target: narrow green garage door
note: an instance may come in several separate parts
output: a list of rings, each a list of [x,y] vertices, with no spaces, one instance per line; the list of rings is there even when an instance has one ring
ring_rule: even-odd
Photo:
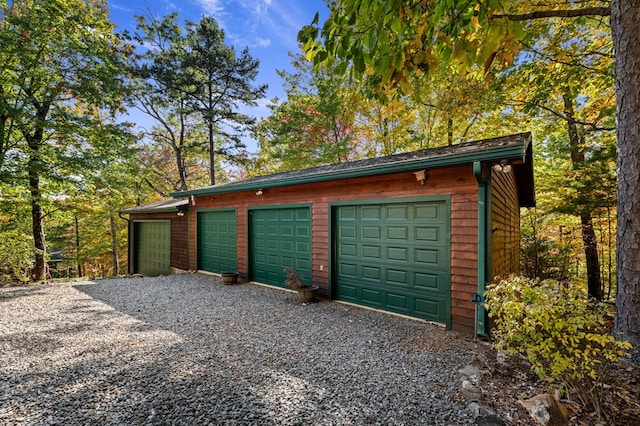
[[[337,299],[442,323],[450,326],[450,233],[448,208],[445,201],[373,204],[335,207],[336,234],[335,272]]]
[[[292,268],[305,277],[305,282],[310,284],[311,274],[311,213],[309,207],[259,209],[250,211],[250,244],[251,278],[258,282],[285,287],[283,268]]]
[[[133,272],[147,276],[169,275],[170,271],[170,227],[171,225],[169,220],[157,220],[153,221],[134,221],[134,265]]]
[[[236,210],[213,210],[211,211],[199,211],[197,214],[197,231],[198,269],[216,273],[229,272],[233,272],[237,270],[237,233]]]

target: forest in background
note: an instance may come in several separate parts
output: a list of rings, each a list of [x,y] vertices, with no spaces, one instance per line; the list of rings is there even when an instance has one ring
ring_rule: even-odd
[[[616,294],[615,246],[616,212],[615,157],[616,149],[613,50],[608,16],[588,16],[577,19],[552,18],[528,23],[523,36],[497,53],[489,80],[484,69],[462,73],[453,63],[430,57],[423,58],[429,72],[416,72],[397,83],[412,87],[400,97],[391,85],[383,94],[370,80],[354,80],[343,72],[350,65],[340,59],[323,68],[314,67],[302,53],[290,53],[295,72],[281,72],[287,99],[271,99],[270,115],[258,121],[240,112],[264,97],[265,88],[255,84],[258,64],[248,51],[229,45],[214,19],[205,17],[198,23],[181,21],[178,15],[139,17],[135,34],[115,33],[102,1],[57,0],[45,2],[23,1],[3,2],[0,18],[0,61],[5,65],[0,81],[0,270],[3,284],[44,279],[47,249],[62,250],[64,261],[53,275],[97,277],[126,274],[127,222],[117,213],[122,209],[170,197],[169,193],[247,177],[459,143],[524,131],[533,131],[537,208],[522,211],[522,273],[530,277],[571,279],[587,285],[592,296],[610,301]],[[133,107],[147,114],[155,125],[143,130],[126,121],[125,111]],[[242,141],[249,135],[259,141],[258,153],[248,153]],[[461,45],[449,53],[463,60],[463,50],[471,47]],[[385,39],[367,41],[384,47]]]

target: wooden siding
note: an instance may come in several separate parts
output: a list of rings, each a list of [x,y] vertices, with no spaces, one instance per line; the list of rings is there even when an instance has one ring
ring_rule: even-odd
[[[505,277],[513,273],[517,275],[520,271],[520,211],[517,188],[514,173],[497,173],[492,173],[491,188],[491,278],[500,277]]]
[[[188,227],[188,222],[186,216],[180,217],[174,214],[175,217],[171,219],[171,267],[183,270],[189,270],[188,242],[189,238]]]
[[[181,217],[177,216],[177,212],[165,212],[161,213],[142,213],[131,214],[130,221],[143,220],[171,220],[171,243],[170,266],[177,269],[186,270],[190,270],[188,248],[189,235],[188,228],[188,220],[187,215]],[[131,272],[132,259],[131,256],[133,252],[133,229],[131,226],[129,238],[129,271]]]
[[[330,221],[330,203],[345,201],[374,200],[390,200],[397,198],[444,195],[450,197],[451,205],[451,287],[452,329],[474,334],[474,306],[471,300],[472,293],[477,292],[478,188],[471,165],[444,169],[430,170],[425,184],[418,183],[413,172],[408,172],[266,189],[261,197],[256,195],[259,185],[250,191],[195,197],[189,200],[191,204],[187,215],[189,222],[189,255],[191,268],[195,267],[197,258],[196,221],[198,209],[237,208],[238,244],[238,270],[245,279],[248,271],[247,254],[247,210],[257,206],[312,204],[312,282],[319,286],[324,295],[329,294],[331,258],[329,243]]]

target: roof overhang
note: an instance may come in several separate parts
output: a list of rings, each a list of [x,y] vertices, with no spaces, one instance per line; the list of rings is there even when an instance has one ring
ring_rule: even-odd
[[[513,167],[516,183],[518,189],[519,203],[520,207],[536,207],[534,177],[532,144],[529,140],[525,153],[525,158],[522,164],[518,164]]]
[[[133,207],[128,209],[120,210],[120,214],[135,214],[172,212],[187,211],[189,207],[189,201],[186,199],[169,199],[145,205]]]

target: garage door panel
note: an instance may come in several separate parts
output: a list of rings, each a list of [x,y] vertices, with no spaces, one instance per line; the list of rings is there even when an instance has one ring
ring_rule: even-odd
[[[338,272],[341,277],[357,279],[357,275],[358,275],[357,271],[358,267],[354,264],[342,263],[340,263]],[[344,285],[349,285],[349,284],[345,282]]]
[[[296,261],[296,270],[299,271],[307,271],[305,277],[309,278],[310,279],[311,278],[310,274],[311,268],[311,263],[309,260],[297,258]]]
[[[348,256],[356,256],[357,254],[357,246],[354,244],[347,244],[343,243],[338,246],[338,253],[341,258],[344,258]]]
[[[378,245],[362,245],[362,257],[371,259],[375,260],[379,260],[381,256],[381,247]],[[352,245],[353,249],[354,256],[357,252],[357,249],[355,245]]]
[[[440,208],[436,205],[424,204],[419,204],[415,206],[415,218],[418,220],[438,220],[444,223],[448,220],[441,212]]]
[[[250,246],[251,278],[259,282],[284,287],[285,275],[282,268],[292,268],[305,277],[305,283],[311,283],[311,268],[310,207],[285,207],[269,209],[258,209],[250,211]]]
[[[294,250],[294,242],[292,241],[288,241],[284,240],[283,242],[282,240],[282,248],[281,246],[282,251],[288,251],[290,252]]]
[[[415,238],[416,242],[425,241],[425,242],[436,243],[442,240],[442,238],[439,234],[439,228],[435,227],[421,227],[415,227]]]
[[[448,208],[445,201],[411,203],[388,203],[375,205],[343,206],[336,208],[336,268],[336,293],[338,299],[445,323],[450,325],[450,269]]]
[[[357,231],[355,226],[344,225],[339,228],[339,236],[342,238],[355,238],[357,234]]]
[[[406,295],[402,294],[392,293],[387,293],[387,304],[391,307],[395,308],[395,309],[404,311],[406,312],[410,310],[408,306],[409,300]]]
[[[439,286],[440,281],[438,275],[418,272],[416,272],[415,277],[414,284],[417,289],[423,288],[432,291],[442,292],[446,292],[446,289],[440,290],[440,284]]]
[[[386,274],[386,280],[388,284],[395,286],[400,286],[407,287],[407,271],[402,270],[387,269]]]
[[[418,297],[415,301],[415,312],[422,315],[426,317],[441,317],[446,313],[442,312],[441,306],[447,301],[442,301],[431,299],[418,299]]]
[[[216,210],[212,211],[200,211],[197,215],[197,222],[198,232],[197,236],[198,252],[198,269],[216,273],[236,271],[237,267],[237,237],[236,214],[236,210]]]
[[[395,240],[408,241],[408,227],[404,226],[400,227],[394,226],[387,228],[387,239],[391,240]]]
[[[399,247],[393,246],[395,247],[387,247],[387,259],[391,261],[399,261],[404,263],[408,261],[408,248],[404,247]]]
[[[442,264],[441,259],[441,250],[435,249],[415,249],[415,261],[417,264],[421,264],[425,267],[438,267]]]
[[[361,268],[363,269],[361,274],[363,279],[368,279],[378,281],[381,279],[381,270],[379,267],[369,266],[365,266]]]
[[[381,237],[381,231],[380,227],[376,226],[363,226],[362,229],[362,238],[365,239],[372,239],[379,240]]]
[[[362,301],[366,302],[377,307],[383,306],[382,299],[382,293],[372,288],[361,288],[362,296]]]
[[[409,219],[409,211],[408,207],[404,206],[386,206],[386,217],[391,220],[400,220],[405,221]]]

